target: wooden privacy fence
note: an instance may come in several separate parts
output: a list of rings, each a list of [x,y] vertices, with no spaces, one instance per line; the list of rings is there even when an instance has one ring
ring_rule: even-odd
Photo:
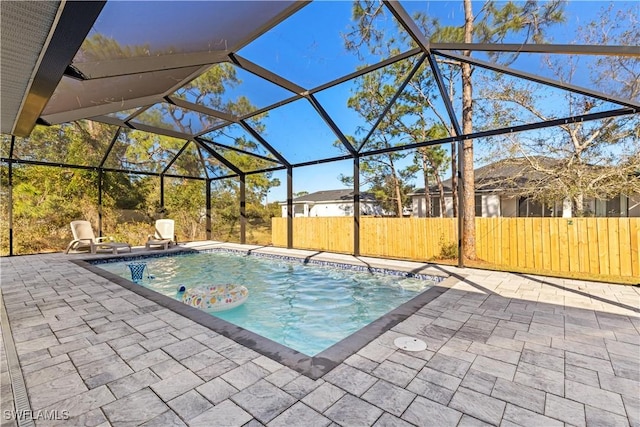
[[[294,248],[344,253],[353,253],[353,217],[306,217],[302,218],[294,218],[293,225],[293,244]],[[287,247],[287,218],[272,218],[272,243],[276,246]]]
[[[609,276],[636,277],[640,282],[640,261],[639,257],[640,235],[640,218],[476,218],[476,251],[478,258],[495,265],[537,270],[541,272],[562,273],[585,273],[594,275]]]
[[[478,259],[494,266],[516,270],[533,270],[548,274],[577,273],[605,276],[637,277],[640,282],[640,218],[476,218],[476,251]],[[455,258],[457,249],[457,218],[383,218],[361,217],[360,222],[360,253],[367,256],[396,258],[423,261]],[[347,253],[353,253],[353,217],[319,217],[315,218],[293,218],[293,244],[295,248]],[[272,243],[276,246],[287,246],[287,218],[273,218]]]

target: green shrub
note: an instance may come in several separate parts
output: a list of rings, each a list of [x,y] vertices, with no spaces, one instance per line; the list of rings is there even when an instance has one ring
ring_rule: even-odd
[[[443,235],[440,240],[440,249],[441,247],[440,258],[443,259],[454,259],[458,258],[458,246],[457,242],[445,242]]]

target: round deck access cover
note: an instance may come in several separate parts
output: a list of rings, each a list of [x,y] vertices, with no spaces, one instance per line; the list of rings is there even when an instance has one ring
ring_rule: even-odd
[[[403,350],[416,352],[426,350],[427,346],[425,342],[416,338],[405,336],[403,337],[399,337],[394,340],[394,344],[399,348]]]

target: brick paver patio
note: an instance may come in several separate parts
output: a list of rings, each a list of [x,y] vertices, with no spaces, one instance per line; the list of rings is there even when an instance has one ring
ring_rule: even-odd
[[[557,425],[640,426],[640,292],[636,287],[438,266],[461,281],[407,319],[361,349],[320,379],[314,380],[70,262],[87,255],[49,254],[2,258],[1,292],[34,415],[43,410],[63,412],[71,420],[61,421],[36,420],[36,425],[134,426],[244,426],[453,426],[488,425],[553,426]],[[426,351],[407,352],[393,346],[394,338],[405,335],[416,337],[427,343]],[[2,409],[11,411],[12,398],[3,346],[2,353]],[[2,426],[17,424],[3,412]]]

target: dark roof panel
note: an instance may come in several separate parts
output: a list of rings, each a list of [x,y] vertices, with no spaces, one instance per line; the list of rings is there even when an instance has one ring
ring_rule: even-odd
[[[135,106],[149,105],[148,96],[156,96],[160,101],[162,95],[173,88],[179,82],[187,78],[197,71],[201,67],[188,67],[153,72],[82,81],[65,76],[60,83],[43,111],[43,119],[49,123],[54,124],[121,111],[126,101],[145,100],[134,102]]]
[[[219,51],[229,51],[237,49],[291,6],[294,1],[165,1],[161,2],[139,1],[108,1],[74,59],[74,63],[110,60],[146,56],[158,56],[168,54]]]

